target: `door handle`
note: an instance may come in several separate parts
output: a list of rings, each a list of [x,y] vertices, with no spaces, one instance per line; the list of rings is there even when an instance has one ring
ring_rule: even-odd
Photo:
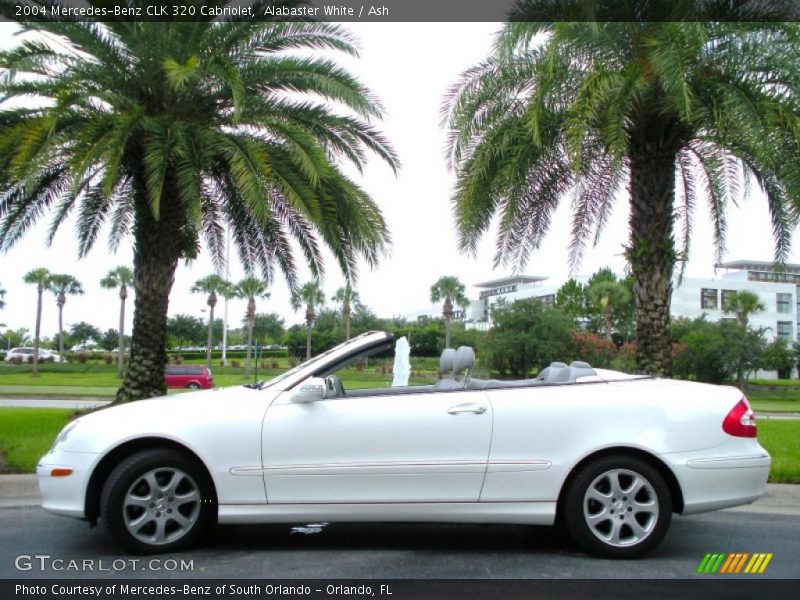
[[[486,408],[485,406],[469,403],[456,405],[451,407],[447,410],[448,414],[454,415],[471,413],[472,414],[482,414],[486,412]]]

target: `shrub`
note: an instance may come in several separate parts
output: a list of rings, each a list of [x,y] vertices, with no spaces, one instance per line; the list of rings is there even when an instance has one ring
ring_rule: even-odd
[[[270,368],[273,369],[279,369],[279,365],[278,361],[274,360],[270,362]]]
[[[91,356],[89,354],[84,352],[79,352],[75,357],[80,364],[86,364]]]
[[[240,366],[240,361],[238,360],[231,360],[231,366],[234,368],[239,368]]]
[[[23,361],[23,358],[19,356],[12,357],[12,358],[10,362],[15,365],[22,365]]]
[[[170,362],[175,365],[179,365],[183,364],[183,356],[180,354],[175,354],[170,357]]]
[[[759,366],[764,369],[777,371],[778,379],[789,379],[791,375],[791,371],[795,364],[794,354],[788,343],[782,339],[776,339],[768,345],[767,345],[761,358]]]
[[[106,365],[110,365],[113,364],[115,358],[113,354],[108,353],[103,356],[103,359]]]
[[[608,368],[617,353],[617,349],[613,342],[606,339],[595,333],[578,331],[570,331],[570,343],[568,351],[568,361],[575,360],[585,361],[589,363],[594,367]]]
[[[635,357],[636,349],[636,345],[635,340],[622,345],[619,349],[616,356],[611,361],[610,368],[617,371],[632,374],[636,372],[636,361]]]
[[[564,359],[570,344],[571,319],[556,309],[544,306],[540,300],[533,298],[507,303],[501,300],[497,302],[491,313],[495,325],[488,333],[483,341],[483,349],[488,353],[490,367],[501,376],[528,377],[533,369],[539,370],[547,366],[550,362]]]

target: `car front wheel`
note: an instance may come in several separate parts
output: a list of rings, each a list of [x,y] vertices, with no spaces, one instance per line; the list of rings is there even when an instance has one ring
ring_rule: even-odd
[[[204,469],[188,456],[175,450],[157,449],[137,453],[124,460],[113,470],[104,486],[101,497],[101,515],[114,539],[127,550],[137,553],[156,553],[172,551],[187,547],[197,541],[212,520],[216,504],[210,479]]]
[[[672,506],[670,491],[662,476],[652,465],[638,458],[623,456],[608,456],[589,463],[573,476],[566,491],[564,509],[564,516],[568,531],[576,542],[584,549],[594,555],[611,558],[636,558],[648,553],[659,544],[665,535],[671,522]]]

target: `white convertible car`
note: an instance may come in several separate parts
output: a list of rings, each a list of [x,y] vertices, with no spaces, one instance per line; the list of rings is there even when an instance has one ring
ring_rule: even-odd
[[[475,355],[470,347],[444,351],[441,363],[442,378],[434,385],[347,390],[336,373],[366,356],[393,348],[393,335],[373,331],[357,337],[269,381],[250,387],[239,387],[144,400],[87,414],[66,426],[36,467],[45,510],[94,522],[101,518],[119,543],[132,552],[167,552],[192,544],[211,523],[267,523],[387,521],[490,523],[553,525],[558,519],[586,551],[609,557],[637,557],[653,549],[666,534],[673,512],[685,515],[750,503],[763,494],[771,458],[757,440],[753,413],[742,393],[733,388],[628,375],[589,367],[586,363],[554,363],[535,379],[512,381],[480,380],[470,377]]]

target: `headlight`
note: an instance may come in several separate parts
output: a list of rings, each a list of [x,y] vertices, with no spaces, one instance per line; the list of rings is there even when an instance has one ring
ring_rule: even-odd
[[[58,446],[66,440],[71,432],[78,424],[78,420],[75,420],[64,427],[57,436],[54,441],[50,449],[50,453],[54,451]]]

